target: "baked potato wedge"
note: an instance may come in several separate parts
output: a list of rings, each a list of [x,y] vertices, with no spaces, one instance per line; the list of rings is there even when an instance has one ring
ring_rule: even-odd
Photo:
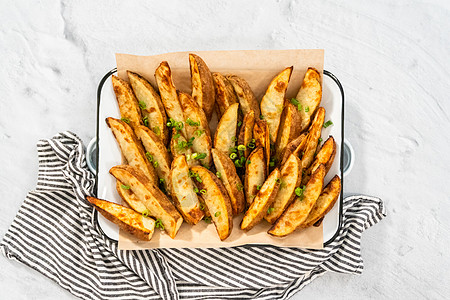
[[[187,94],[182,92],[178,92],[178,97],[185,116],[185,127],[188,139],[192,139],[192,152],[199,154],[194,157],[190,156],[190,159],[198,159],[200,163],[209,167],[212,164],[211,151],[212,144],[209,126],[206,116],[202,108]],[[200,159],[196,156],[205,157]]]
[[[305,171],[305,175],[302,180],[302,185],[307,183],[312,173],[317,169],[320,164],[323,164],[325,168],[325,176],[333,163],[336,150],[336,145],[333,137],[331,135],[325,142],[317,153],[316,157],[310,167]]]
[[[251,150],[255,148],[254,144],[253,147],[248,147],[251,143],[253,136],[253,130],[255,122],[255,112],[251,109],[244,117],[244,118],[241,125],[238,137],[238,145],[244,145],[246,148],[244,152],[245,159],[246,158],[250,155],[251,151]]]
[[[164,145],[167,145],[169,140],[169,130],[167,126],[167,118],[165,110],[160,97],[151,84],[143,77],[136,73],[129,71],[127,71],[131,86],[138,101],[138,103],[142,113],[144,125],[150,128],[161,140]]]
[[[300,125],[301,129],[300,128],[301,132],[307,130],[311,121],[311,117],[319,106],[321,101],[322,95],[322,87],[320,81],[320,73],[316,69],[312,68],[308,68],[299,91],[297,94],[296,99],[299,103],[301,123]]]
[[[250,112],[250,111],[254,111],[254,116],[259,118],[260,112],[259,104],[252,90],[247,82],[242,78],[235,75],[226,75],[226,79],[230,82],[234,89],[234,91],[240,104],[240,107],[244,116]]]
[[[220,239],[225,240],[230,235],[233,226],[231,201],[223,184],[214,174],[205,168],[200,166],[193,166],[191,169],[191,174],[195,179],[193,180],[199,190],[203,190],[202,197],[211,216],[211,218],[215,226]]]
[[[284,165],[282,167],[280,171],[280,176],[281,182],[279,190],[273,203],[268,210],[264,218],[270,223],[273,224],[290,204],[294,199],[296,195],[295,190],[300,185],[302,176],[301,160],[293,154],[291,154]]]
[[[279,189],[281,182],[279,169],[275,168],[264,183],[261,188],[254,200],[246,212],[243,219],[241,223],[241,229],[247,231],[251,229],[262,220],[267,213],[269,208],[272,204],[275,199]]]
[[[252,151],[247,160],[251,163],[246,164],[245,176],[244,183],[244,187],[246,199],[247,207],[250,207],[254,199],[264,183],[267,176],[267,171],[266,164],[267,162],[265,158],[264,148],[258,147]]]
[[[315,154],[317,149],[318,141],[321,135],[321,132],[324,121],[325,113],[325,109],[321,106],[317,111],[310,129],[308,135],[302,158],[302,163],[303,169],[307,170],[311,164],[314,158],[314,154]]]
[[[134,210],[139,213],[144,213],[147,209],[143,203],[138,199],[130,189],[129,186],[125,185],[117,179],[116,184],[116,189],[119,195],[122,199],[125,202]]]
[[[204,216],[203,206],[200,203],[197,194],[194,190],[195,186],[189,174],[189,167],[183,154],[172,161],[170,176],[171,190],[173,191],[172,196],[173,202],[178,209],[178,210],[182,215],[185,221],[189,224],[197,224]]]
[[[256,147],[262,147],[264,148],[266,163],[266,174],[269,174],[270,158],[270,150],[271,152],[270,145],[269,128],[267,122],[264,120],[257,119],[254,126],[253,131],[253,136],[255,140],[255,143]]]
[[[190,69],[191,75],[192,97],[196,102],[200,108],[202,108],[208,120],[210,120],[213,112],[215,102],[215,98],[214,85],[212,75],[208,67],[204,61],[198,55],[190,53],[189,56]]]
[[[183,111],[179,102],[177,92],[172,79],[172,74],[169,65],[166,61],[163,61],[158,67],[155,72],[155,77],[158,87],[163,105],[169,118],[173,119],[177,124],[182,124],[179,126],[182,126],[180,130],[181,134],[186,137],[186,130],[184,126],[184,116]]]
[[[323,190],[312,209],[307,218],[301,226],[302,227],[308,227],[314,225],[326,215],[333,207],[338,198],[341,191],[341,181],[339,176],[335,175],[333,178]]]
[[[238,113],[239,103],[234,103],[227,109],[221,118],[219,122],[215,133],[214,142],[214,148],[223,152],[230,156],[231,153],[231,148],[235,146],[236,140],[237,140],[236,135],[238,119]]]
[[[293,140],[286,146],[282,156],[281,165],[283,165],[291,153],[299,157],[301,153],[304,149],[304,145],[305,147],[307,139],[307,135],[308,134],[304,133],[299,136]]]
[[[165,146],[156,134],[146,126],[141,125],[135,128],[135,133],[142,143],[146,152],[145,154],[147,159],[153,166],[159,179],[158,183],[162,183],[165,189],[168,193],[172,193],[169,184],[169,179],[171,164],[171,159],[169,154]]]
[[[276,142],[278,130],[279,129],[280,119],[283,109],[284,101],[286,92],[293,68],[294,67],[288,67],[281,72],[272,80],[267,89],[265,94],[262,99],[260,104],[261,114],[268,124],[269,130],[269,134],[271,142],[274,143]]]
[[[118,104],[122,120],[133,127],[143,124],[141,113],[138,102],[132,89],[129,83],[121,79],[114,75],[112,75],[112,83]]]
[[[280,237],[285,236],[291,233],[301,226],[307,218],[311,210],[314,206],[322,190],[325,173],[325,169],[323,165],[320,165],[311,177],[305,188],[301,197],[296,197],[294,200],[277,220],[269,230],[268,233],[274,236],[278,236]]]
[[[297,107],[290,103],[286,103],[282,113],[281,118],[279,129],[275,146],[275,161],[281,162],[283,154],[287,145],[293,140],[300,135],[300,116]]]
[[[123,165],[117,166],[110,169],[109,173],[125,185],[130,187],[131,190],[135,195],[146,207],[148,211],[148,215],[155,218],[159,222],[161,223],[163,228],[171,238],[175,237],[183,221],[183,218],[174,206],[163,192],[149,181],[140,170],[134,167]]]
[[[221,151],[216,149],[212,149],[211,151],[214,163],[217,173],[216,172],[217,177],[221,180],[229,196],[231,201],[232,211],[233,215],[237,215],[242,212],[245,208],[245,199],[243,189],[244,187],[236,171],[235,165],[228,155]]]
[[[151,239],[154,231],[155,226],[155,222],[152,218],[145,217],[141,214],[131,209],[118,204],[92,197],[88,196],[86,198],[88,202],[92,204],[96,210],[102,214],[105,218],[119,226],[119,228],[128,232],[137,237],[138,239],[146,241]]]
[[[215,72],[216,73],[212,73],[214,84],[216,102],[218,109],[218,113],[219,119],[223,115],[228,108],[233,104],[238,103],[238,100],[234,91],[234,89],[230,82],[223,75],[219,73]]]
[[[123,155],[127,161],[128,165],[139,168],[150,181],[153,184],[158,184],[158,178],[155,170],[153,166],[145,156],[145,152],[139,140],[136,136],[131,127],[123,121],[114,118],[108,117],[106,120],[107,125],[111,128],[113,134],[118,143]]]
[[[188,142],[179,132],[178,134],[174,128],[173,130],[170,145],[170,151],[172,155],[173,160],[174,159],[181,155],[185,155],[185,156],[190,158],[192,154],[191,145],[192,147],[192,140],[189,144]],[[187,162],[190,167],[195,165],[199,165],[199,161],[194,159],[189,159]]]

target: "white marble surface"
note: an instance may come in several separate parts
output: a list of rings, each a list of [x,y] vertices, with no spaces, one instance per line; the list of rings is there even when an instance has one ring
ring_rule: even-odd
[[[36,181],[37,167],[35,144],[39,138],[47,138],[62,130],[73,130],[87,143],[94,135],[96,86],[103,74],[115,65],[114,53],[154,54],[182,50],[321,48],[326,49],[325,67],[339,77],[346,91],[346,135],[355,148],[357,160],[352,172],[345,180],[345,192],[375,195],[385,200],[389,217],[365,233],[362,242],[362,253],[365,264],[364,273],[360,276],[329,274],[315,281],[293,298],[298,299],[315,298],[326,299],[363,298],[386,299],[447,298],[450,294],[450,260],[447,250],[450,232],[450,189],[448,169],[450,165],[450,137],[448,130],[450,123],[450,6],[448,1],[431,0],[419,1],[346,1],[340,4],[335,1],[170,1],[158,4],[147,1],[104,1],[1,1],[0,18],[0,163],[1,167],[0,178],[0,238],[5,233],[28,190],[33,190]],[[73,297],[50,280],[15,262],[0,257],[0,287],[2,298],[13,299],[69,299]]]

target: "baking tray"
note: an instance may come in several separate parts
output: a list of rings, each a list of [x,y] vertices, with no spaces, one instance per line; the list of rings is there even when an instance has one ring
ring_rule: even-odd
[[[323,233],[324,247],[332,242],[336,237],[342,224],[342,217],[344,174],[344,104],[345,100],[343,87],[337,77],[327,70],[323,70],[323,90],[322,103],[327,111],[326,119],[333,120],[334,125],[322,130],[322,138],[325,140],[331,133],[335,139],[337,146],[337,151],[335,161],[333,167],[339,170],[333,170],[332,168],[325,178],[325,183],[329,182],[334,174],[339,173],[341,180],[341,191],[339,200],[334,206],[332,210],[324,217],[323,224]],[[115,116],[111,112],[118,111],[110,77],[117,72],[116,67],[110,71],[106,73],[99,83],[97,91],[97,113],[96,136],[96,166],[95,179],[96,177],[94,192],[97,197],[118,203],[121,203],[121,199],[117,194],[115,190],[115,179],[107,172],[112,166],[120,164],[121,154],[112,134],[106,135],[105,131],[109,131],[104,121],[106,117]],[[114,241],[118,241],[119,237],[119,230],[118,226],[110,222],[95,210],[94,218],[105,236]],[[336,165],[336,159],[340,160]],[[111,146],[112,142],[116,146]]]

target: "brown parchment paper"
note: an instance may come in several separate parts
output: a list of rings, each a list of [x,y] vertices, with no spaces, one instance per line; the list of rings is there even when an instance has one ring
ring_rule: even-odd
[[[283,69],[290,66],[294,67],[286,95],[288,99],[296,96],[308,67],[315,67],[322,75],[324,60],[324,50],[304,50],[296,49],[294,50],[255,50],[233,51],[195,51],[191,52],[200,55],[212,72],[220,72],[226,74],[235,74],[245,79],[254,91],[256,97],[260,101],[270,81]],[[248,232],[242,231],[239,225],[244,215],[234,216],[234,225],[231,235],[224,241],[220,241],[215,228],[213,224],[208,224],[202,221],[194,226],[183,223],[176,237],[172,239],[163,231],[156,229],[151,241],[140,241],[124,231],[120,231],[119,238],[119,249],[128,250],[134,250],[164,247],[169,248],[207,248],[228,247],[249,244],[269,244],[277,246],[311,248],[318,249],[323,247],[323,225],[295,232],[283,238],[272,237],[266,233],[271,225],[264,220]],[[174,84],[178,90],[191,93],[190,80],[190,73],[188,57],[189,52],[177,52],[150,56],[140,56],[124,54],[116,54],[118,77],[128,81],[126,71],[130,70],[139,73],[156,86],[154,75],[155,70],[162,61],[167,61],[171,67]],[[216,124],[211,124],[214,130]]]

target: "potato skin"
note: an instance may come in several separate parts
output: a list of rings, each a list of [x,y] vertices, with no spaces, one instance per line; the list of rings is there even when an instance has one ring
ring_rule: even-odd
[[[304,154],[302,157],[302,164],[304,170],[308,169],[312,162],[317,148],[319,138],[320,138],[325,116],[325,109],[321,106],[317,111],[310,129],[308,135],[305,147]]]
[[[245,145],[247,149],[243,152],[246,159],[250,154],[252,149],[251,150],[248,146],[253,137],[253,130],[255,122],[255,112],[251,109],[244,117],[242,124],[240,128],[238,139],[238,145]]]
[[[301,106],[300,115],[301,122],[300,126],[301,133],[307,130],[311,121],[311,117],[316,111],[320,104],[322,96],[322,87],[320,81],[320,73],[316,69],[312,68],[308,68],[296,98],[299,102]]]
[[[262,147],[258,147],[249,155],[248,159],[251,163],[246,165],[245,179],[244,183],[247,207],[249,207],[258,193],[257,186],[262,186],[267,176],[266,160],[265,157],[264,150]]]
[[[281,162],[283,154],[287,145],[293,140],[300,135],[300,116],[297,108],[292,103],[287,102],[282,112],[280,124],[275,145],[275,158],[277,162]]]
[[[218,109],[218,116],[221,117],[229,107],[233,104],[238,103],[238,100],[234,91],[234,89],[230,82],[226,78],[226,77],[219,73],[215,72],[216,73],[212,73],[216,98],[216,102]]]
[[[134,127],[143,124],[141,113],[138,103],[130,84],[114,75],[112,75],[112,81],[113,87],[116,97],[120,111],[121,117],[129,121],[130,126]]]
[[[247,82],[242,78],[236,75],[227,75],[226,77],[233,87],[238,100],[239,100],[240,106],[244,116],[253,110],[255,116],[259,118],[260,112],[259,104],[251,88]]]
[[[213,80],[212,75],[207,65],[202,58],[195,54],[189,54],[190,69],[191,75],[192,97],[198,104],[203,110],[208,120],[210,120],[213,112],[215,101],[215,95],[214,84]]]

